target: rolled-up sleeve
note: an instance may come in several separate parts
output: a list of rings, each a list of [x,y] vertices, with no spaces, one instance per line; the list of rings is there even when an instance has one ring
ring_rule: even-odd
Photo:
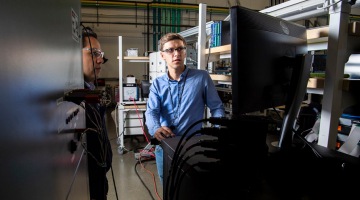
[[[161,127],[160,119],[161,99],[157,91],[155,84],[152,84],[150,88],[149,98],[147,104],[147,109],[145,113],[146,121],[146,126],[148,127],[149,133],[153,137],[157,129]]]
[[[211,108],[210,109],[210,112],[213,118],[214,117],[225,117],[225,109],[220,98],[216,89],[209,74],[207,72],[205,75],[205,98],[207,107]]]

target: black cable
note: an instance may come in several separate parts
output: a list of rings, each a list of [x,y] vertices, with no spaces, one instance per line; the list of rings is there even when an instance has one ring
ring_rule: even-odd
[[[311,148],[314,153],[318,158],[322,158],[321,154],[313,147],[310,144],[303,136],[298,134],[296,130],[293,127],[292,130],[296,136],[300,138],[303,142]],[[282,120],[283,120],[279,113],[278,112],[275,108],[274,106],[273,109]]]
[[[190,155],[183,160],[180,164],[179,167],[177,175],[176,173],[176,178],[174,180],[174,188],[169,188],[175,192],[173,193],[177,193],[177,192],[176,188],[177,190],[179,183],[180,178],[179,180],[180,174],[184,165],[188,160],[196,155],[203,154],[203,152],[199,152],[195,153],[191,155]]]
[[[94,74],[95,76],[96,90],[98,90],[98,85],[96,72],[95,68],[95,64],[94,61],[92,48],[91,43],[90,36],[87,29],[86,28],[83,24],[81,24],[86,32],[88,37],[90,48],[92,58],[93,68]]]
[[[114,186],[116,197],[117,200],[118,200],[118,196],[117,192],[116,185],[114,177],[112,165],[111,168],[112,175]]]
[[[305,130],[300,133],[300,135],[304,135],[302,134],[308,131],[310,132],[312,129],[313,128],[308,128],[310,129]],[[308,145],[304,142],[304,144],[302,148],[300,149],[304,149],[306,145],[307,146]]]
[[[187,134],[193,127],[199,123],[207,121],[209,121],[209,119],[203,119],[199,120],[192,124],[185,132],[182,136],[178,144],[174,153],[174,157],[171,163],[171,168],[170,166],[169,176],[167,178],[167,183],[166,185],[164,194],[167,195],[168,195],[168,190],[170,179],[170,177],[172,169],[171,169],[174,165],[175,161],[176,158],[177,160],[177,153],[180,146],[180,144]]]
[[[70,194],[74,181],[79,167],[82,160],[82,158],[84,154],[85,151],[84,148],[80,157],[79,161],[73,176],[73,179],[72,179],[70,187],[66,197],[66,200],[67,200]]]
[[[279,117],[282,121],[283,119],[279,113],[274,106],[272,107],[273,109]]]
[[[181,159],[177,157],[176,160],[174,157],[173,161],[174,159],[175,161],[173,167],[173,172],[170,174],[169,172],[169,176],[171,176],[170,191],[169,190],[170,197],[173,197],[173,193],[171,192],[173,187],[173,184],[175,184],[175,179],[177,172],[179,169],[178,170],[179,163],[181,160]],[[201,133],[201,130],[198,130],[187,137],[179,149],[179,153],[178,155],[180,154],[187,141],[195,135]],[[181,155],[180,157],[182,157]]]
[[[175,185],[178,179],[178,177],[179,175],[181,170],[186,161],[191,157],[198,154],[204,154],[204,152],[196,152],[192,155],[191,155],[187,158],[181,162],[182,157],[191,149],[197,146],[201,146],[201,142],[197,143],[196,143],[188,147],[182,155],[175,161],[174,170],[172,174],[171,173],[172,178],[171,176],[170,192],[169,190],[170,195],[170,199],[172,199],[176,190],[177,186]],[[187,141],[194,136],[202,132],[202,130],[198,130],[187,137],[179,151],[181,153],[182,148],[184,147]],[[174,187],[173,185],[174,182]],[[170,177],[170,174],[169,175]]]
[[[175,175],[178,169],[177,167],[178,165],[178,157],[186,143],[187,141],[195,135],[201,133],[201,130],[198,130],[187,137],[183,143],[182,145],[181,143],[181,141],[181,139],[178,145],[179,147],[180,143],[181,145],[181,146],[178,150],[178,154],[174,153],[174,157],[172,161],[173,164],[171,165],[170,170],[173,169],[173,172],[169,172],[169,178],[171,175],[171,181],[169,193],[170,199],[175,194],[171,193],[171,188],[173,188],[174,178],[175,180]],[[186,135],[185,133],[183,136]],[[176,156],[177,154],[178,156]]]
[[[181,183],[187,173],[188,172],[193,168],[198,165],[199,165],[199,163],[195,163],[197,164],[194,164],[187,168],[183,173],[180,178],[178,183],[178,187],[176,191],[176,194],[175,199],[180,199],[178,198],[179,196],[179,190],[180,192]]]
[[[192,145],[185,149],[185,151],[180,155],[181,156],[177,159],[181,161],[187,152],[193,148],[201,145],[201,143],[199,142],[197,143],[196,143]]]
[[[146,185],[141,178],[136,169],[136,168],[139,163],[139,160],[135,165],[135,171],[140,180],[149,193],[152,199],[153,200],[155,200],[150,191]]]
[[[180,172],[182,168],[185,163],[190,157],[194,156],[193,154],[188,156],[184,161],[183,158],[183,157],[188,151],[197,146],[200,146],[200,143],[195,143],[197,144],[194,144],[187,148],[184,152],[185,153],[182,153],[178,160],[180,160],[181,163],[179,165],[175,164],[175,169],[177,169],[173,171],[174,177],[175,177],[174,180],[170,180],[173,181],[176,183],[176,180],[178,180]],[[171,188],[170,188],[171,190],[173,189]],[[170,185],[172,185],[171,183]],[[171,191],[170,192],[171,194]]]
[[[100,113],[92,106],[84,101],[84,106],[82,106],[84,109],[88,117],[97,129],[97,130],[90,128],[86,129],[81,135],[80,137],[80,141],[82,141],[82,138],[85,133],[89,130],[91,130],[98,134],[98,137],[100,145],[100,158],[102,162],[103,163],[99,163],[98,161],[92,153],[87,150],[84,143],[80,143],[85,151],[96,161],[99,166],[103,168],[103,173],[102,182],[101,184],[103,185],[104,199],[106,199],[107,193],[105,182],[106,177],[106,173],[107,173],[105,165],[107,164],[106,162],[106,158],[108,153],[107,151],[109,147],[108,148],[108,143],[106,140],[106,135],[104,134],[108,134],[105,131],[103,118],[101,118]],[[95,120],[96,118],[96,124],[93,120],[92,122],[90,115],[87,113],[89,113],[86,108],[86,104],[91,108],[94,114]],[[114,184],[116,194],[117,198],[118,199],[116,187],[112,168],[112,163],[110,163],[110,167],[112,171],[112,173]],[[105,145],[101,142],[105,141]]]
[[[312,149],[315,154],[318,158],[322,158],[321,154],[313,147],[311,145],[303,136],[298,134],[293,128],[292,130],[297,137],[298,137]]]

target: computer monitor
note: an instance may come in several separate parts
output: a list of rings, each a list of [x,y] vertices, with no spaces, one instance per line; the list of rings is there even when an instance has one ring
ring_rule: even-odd
[[[284,117],[283,129],[287,131],[292,131],[293,123],[296,118],[305,94],[307,82],[310,72],[311,59],[310,55],[302,56],[308,54],[306,28],[300,25],[245,8],[237,6],[230,9],[231,45],[232,79],[232,110],[234,116],[241,115],[248,113],[282,105],[286,105],[285,115],[290,115]]]
[[[149,90],[151,83],[150,84],[148,80],[142,80],[141,83],[141,95],[142,99],[146,98],[150,98],[149,97],[150,90]]]

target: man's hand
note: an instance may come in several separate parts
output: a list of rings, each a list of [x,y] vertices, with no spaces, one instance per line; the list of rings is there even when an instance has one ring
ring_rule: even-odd
[[[171,137],[175,137],[175,135],[171,130],[171,129],[165,126],[160,127],[157,131],[156,131],[154,135],[157,140],[160,141],[163,139]]]

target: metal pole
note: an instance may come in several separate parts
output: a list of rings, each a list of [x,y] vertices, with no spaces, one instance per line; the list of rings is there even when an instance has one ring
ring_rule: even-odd
[[[175,24],[180,25],[181,21],[180,23],[181,18],[180,20],[181,16],[181,10],[177,10],[176,13],[177,11],[177,23]],[[177,33],[181,32],[180,31],[180,27],[178,25],[177,29]],[[180,0],[177,0],[178,3],[180,3]]]
[[[149,26],[150,28],[149,22],[150,18],[149,13],[150,8],[149,10],[149,4],[147,4],[147,34],[148,32],[147,37],[147,51],[150,51],[150,36],[149,31],[150,33],[150,29]]]
[[[99,22],[99,16],[98,11],[99,7],[97,3],[96,5],[98,6],[96,6],[97,14],[97,22]],[[97,26],[99,26],[99,23],[97,23]]]
[[[160,50],[158,48],[158,41],[161,39],[162,35],[161,30],[162,32],[162,27],[160,26],[158,26],[158,38],[156,42],[156,49]],[[161,8],[158,8],[158,24],[161,24],[161,20],[162,10]],[[159,2],[161,1],[159,0],[158,0]]]
[[[156,30],[157,26],[153,26],[153,51],[156,51],[156,43],[157,39]],[[156,22],[156,19],[157,9],[155,8],[153,8],[153,24],[157,23]],[[155,3],[157,0],[154,0]]]
[[[175,9],[171,9],[171,20],[172,24],[176,24],[176,20],[175,22],[176,18],[176,10]],[[172,27],[172,31],[174,34],[175,30],[176,27]],[[175,1],[177,0],[172,0],[173,3],[177,2]]]
[[[329,8],[330,20],[329,29],[328,46],[326,66],[325,77],[325,83],[320,125],[320,130],[318,144],[335,150],[337,137],[337,130],[339,119],[342,113],[341,110],[342,87],[343,83],[344,66],[348,59],[347,51],[348,25],[349,14],[351,10],[351,6],[346,2],[340,2]]]
[[[206,65],[205,60],[205,54],[206,36],[206,4],[200,3],[199,6],[199,25],[198,44],[198,69],[206,70],[205,69]]]

